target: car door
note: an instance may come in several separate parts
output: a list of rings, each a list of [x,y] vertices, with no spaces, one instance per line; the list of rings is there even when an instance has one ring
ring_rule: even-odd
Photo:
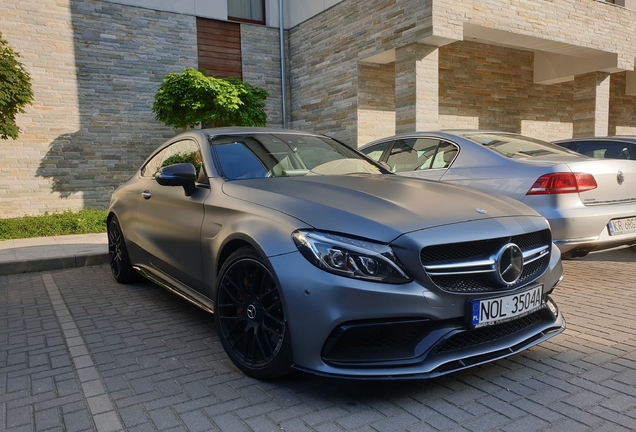
[[[155,268],[195,290],[200,291],[203,285],[203,274],[201,250],[201,231],[204,214],[204,203],[210,192],[202,162],[200,145],[193,139],[180,139],[166,147],[154,156],[142,169],[142,176],[148,179],[142,191],[138,209],[138,224],[142,248],[147,255],[148,262]],[[162,186],[156,182],[155,175],[161,167],[183,162],[193,163],[199,174],[194,193],[188,196],[182,186]]]

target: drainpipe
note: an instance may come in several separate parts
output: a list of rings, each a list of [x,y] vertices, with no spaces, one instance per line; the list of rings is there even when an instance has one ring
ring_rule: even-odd
[[[282,105],[283,127],[286,128],[288,127],[286,108],[286,84],[285,61],[285,45],[284,41],[283,4],[283,0],[279,0],[279,21],[280,43],[281,72]]]

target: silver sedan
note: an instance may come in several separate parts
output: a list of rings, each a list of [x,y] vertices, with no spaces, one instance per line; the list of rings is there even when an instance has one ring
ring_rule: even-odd
[[[274,378],[294,368],[322,375],[355,378],[394,378],[433,377],[511,355],[553,337],[565,329],[565,321],[550,295],[562,278],[560,251],[553,245],[548,223],[532,209],[506,197],[496,197],[468,188],[395,176],[351,148],[325,136],[283,130],[230,128],[191,131],[178,136],[157,149],[127,183],[113,193],[107,222],[111,270],[115,279],[126,284],[140,274],[215,315],[216,332],[230,359],[245,373],[256,378]]]
[[[547,218],[550,223],[555,242],[565,258],[584,256],[591,251],[636,244],[636,162],[624,160],[600,160],[587,157],[546,142],[511,133],[468,130],[456,131],[420,132],[389,137],[365,145],[360,150],[375,160],[387,164],[393,172],[406,176],[433,180],[467,186],[484,191],[503,194],[527,204]]]

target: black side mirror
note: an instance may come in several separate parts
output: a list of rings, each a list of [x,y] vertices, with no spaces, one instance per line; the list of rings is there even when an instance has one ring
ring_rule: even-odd
[[[192,195],[196,191],[195,184],[197,176],[195,167],[189,163],[180,163],[177,164],[166,166],[159,169],[155,176],[157,183],[163,186],[181,186],[184,188],[186,196]]]

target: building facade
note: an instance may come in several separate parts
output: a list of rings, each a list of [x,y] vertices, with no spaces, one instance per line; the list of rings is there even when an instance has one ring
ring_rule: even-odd
[[[329,134],[355,146],[393,133],[444,128],[498,129],[548,139],[590,135],[636,134],[636,42],[636,0],[616,0],[616,4],[592,0],[403,0],[181,0],[4,0],[0,5],[0,31],[17,53],[32,77],[35,100],[17,120],[23,132],[18,139],[0,142],[0,218],[91,207],[106,208],[113,189],[126,180],[158,144],[179,132],[157,122],[151,110],[154,94],[166,74],[197,66],[219,76],[233,75],[269,91],[267,106],[268,124]],[[282,39],[279,19],[281,2],[284,28]]]

